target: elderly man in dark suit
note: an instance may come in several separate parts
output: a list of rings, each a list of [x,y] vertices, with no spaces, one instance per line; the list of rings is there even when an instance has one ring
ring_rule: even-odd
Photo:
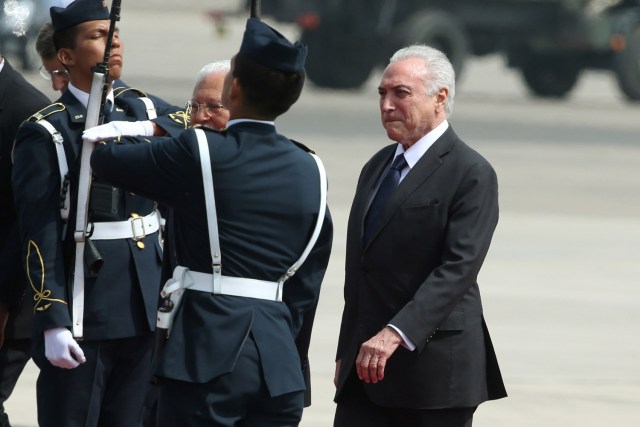
[[[498,218],[498,189],[495,171],[484,158],[458,138],[447,120],[453,105],[455,78],[450,62],[440,51],[417,44],[398,51],[385,70],[379,87],[381,119],[388,137],[397,143],[381,149],[364,167],[359,179],[348,223],[344,308],[336,359],[337,408],[334,425],[340,427],[359,425],[385,426],[471,427],[473,412],[482,401],[507,396],[484,319],[477,280],[477,276],[486,255]]]
[[[253,18],[248,21],[240,50],[234,57],[223,87],[222,102],[231,115],[225,132],[204,129],[187,130],[176,138],[127,138],[97,146],[92,156],[92,168],[100,178],[156,200],[172,208],[174,219],[169,228],[178,266],[165,288],[175,305],[168,304],[161,314],[175,313],[168,340],[159,360],[157,374],[160,379],[158,426],[241,426],[297,426],[301,418],[305,385],[295,342],[305,316],[315,305],[328,261],[332,238],[332,225],[322,197],[326,188],[319,161],[303,146],[276,132],[275,120],[296,102],[303,88],[306,47],[292,43],[267,25]]]
[[[11,182],[11,151],[17,130],[21,123],[34,113],[49,104],[48,98],[25,80],[0,53],[0,347],[0,427],[10,427],[9,421],[3,407],[4,402],[10,396],[22,370],[30,358],[31,334],[31,304],[24,300],[25,279],[23,265],[20,259],[20,248]]]

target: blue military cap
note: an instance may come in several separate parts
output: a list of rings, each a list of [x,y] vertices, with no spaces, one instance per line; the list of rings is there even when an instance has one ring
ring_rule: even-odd
[[[254,18],[249,18],[247,23],[240,49],[240,54],[257,63],[269,68],[290,72],[304,71],[304,65],[307,53],[307,47],[298,41],[293,44],[277,31],[258,19]]]
[[[60,31],[77,25],[86,22],[100,20],[108,20],[110,18],[106,0],[75,0],[65,8],[61,7],[50,7],[50,14],[55,32]]]

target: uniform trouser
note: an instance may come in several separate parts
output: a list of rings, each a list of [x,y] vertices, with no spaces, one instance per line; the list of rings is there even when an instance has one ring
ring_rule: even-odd
[[[202,384],[186,382],[161,378],[158,405],[158,427],[293,427],[299,424],[303,409],[304,391],[290,393],[274,397],[270,396],[263,379],[259,354],[253,338],[249,336],[245,342],[232,372],[221,376]]]
[[[31,340],[27,339],[6,339],[0,351],[0,427],[5,427],[9,425],[8,417],[4,410],[4,403],[10,396],[14,389],[20,375],[31,356]]]
[[[154,344],[153,333],[148,333],[143,336],[101,341],[83,341],[79,343],[85,354],[86,362],[78,367],[70,370],[53,367],[44,357],[44,350],[35,352],[34,359],[41,369],[37,382],[38,421],[40,427],[139,427],[142,408],[151,373],[151,362]]]

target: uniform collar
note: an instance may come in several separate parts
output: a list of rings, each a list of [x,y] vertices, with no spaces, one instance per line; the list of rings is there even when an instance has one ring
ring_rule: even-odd
[[[77,88],[69,81],[68,87],[69,91],[75,96],[86,109],[88,105],[90,94],[81,90]],[[112,109],[114,104],[114,95],[113,90],[110,90],[107,96],[107,100],[111,100]]]
[[[275,127],[275,122],[273,121],[268,121],[258,120],[245,118],[242,118],[238,119],[233,119],[228,121],[226,127],[228,128],[236,124],[248,122],[253,123],[265,124],[270,125]]]

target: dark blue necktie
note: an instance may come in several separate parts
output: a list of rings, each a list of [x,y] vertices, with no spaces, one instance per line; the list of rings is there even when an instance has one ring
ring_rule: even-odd
[[[368,243],[377,224],[388,200],[400,182],[401,172],[407,165],[404,155],[400,153],[394,160],[385,175],[372,202],[365,219],[364,238],[364,244]]]

